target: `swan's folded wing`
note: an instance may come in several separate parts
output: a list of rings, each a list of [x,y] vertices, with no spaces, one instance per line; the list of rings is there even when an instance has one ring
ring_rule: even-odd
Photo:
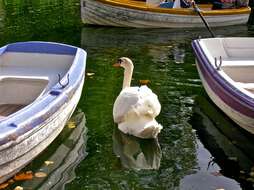
[[[138,87],[130,87],[132,88],[127,88],[121,91],[121,92],[117,98],[114,104],[113,111],[113,112],[114,121],[117,123],[121,122],[121,121],[128,112],[132,109],[133,109],[133,106],[136,105],[139,99],[138,91]]]
[[[141,86],[140,89],[140,98],[138,104],[136,105],[136,109],[139,110],[140,113],[138,114],[143,115],[148,115],[153,118],[155,118],[160,113],[161,109],[161,105],[156,94],[153,93],[151,89],[150,89],[146,86]]]

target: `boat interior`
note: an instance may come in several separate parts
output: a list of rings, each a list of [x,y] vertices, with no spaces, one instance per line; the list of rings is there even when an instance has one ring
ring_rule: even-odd
[[[254,38],[212,38],[210,39],[204,39],[200,40],[200,44],[203,50],[210,62],[214,67],[219,69],[219,73],[227,80],[239,89],[247,91],[254,97],[254,42]],[[215,57],[217,60],[217,67],[215,61]],[[221,61],[219,60],[221,56]]]
[[[112,5],[125,7],[130,8],[143,10],[147,11],[158,12],[174,14],[197,14],[193,11],[193,7],[187,8],[171,8],[160,6],[160,0],[97,0],[103,3]],[[203,13],[204,15],[208,15],[213,14],[211,15],[224,14],[237,14],[250,13],[250,9],[251,8],[247,7],[232,9],[226,9],[212,10],[213,5],[211,3],[207,3],[205,4],[197,4],[199,9],[204,12]]]
[[[65,55],[30,53],[4,52],[0,57],[0,120],[6,117],[30,104],[34,101],[42,97],[53,86],[59,82],[58,73],[62,77],[66,74],[73,62],[74,56],[69,55]]]
[[[104,1],[109,3],[112,2],[119,3],[132,6],[139,7],[159,7],[160,1],[161,0],[102,0],[100,1]],[[211,10],[212,6],[212,4],[199,4],[200,8],[204,9],[205,10]]]

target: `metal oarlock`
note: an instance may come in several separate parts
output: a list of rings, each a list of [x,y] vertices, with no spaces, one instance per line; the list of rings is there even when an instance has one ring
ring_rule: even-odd
[[[215,62],[215,66],[217,70],[220,70],[222,63],[222,57],[220,55],[219,60],[219,65],[217,62],[217,58],[216,57],[214,58]]]
[[[58,75],[58,82],[60,85],[62,89],[66,87],[69,83],[69,74],[67,74],[67,83],[66,84],[62,84],[61,81],[61,77],[59,73]]]

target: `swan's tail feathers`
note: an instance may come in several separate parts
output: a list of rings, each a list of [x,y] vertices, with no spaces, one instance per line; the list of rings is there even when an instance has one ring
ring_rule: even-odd
[[[152,138],[156,138],[157,136],[160,132],[163,127],[154,119],[146,120],[140,119],[142,120],[131,121],[127,121],[119,123],[118,125],[119,131],[120,129],[123,133],[128,134],[141,138],[147,139]]]
[[[140,137],[143,138],[157,138],[157,137],[161,130],[163,128],[161,124],[160,124],[155,120],[152,121],[146,124],[146,126],[145,126],[143,131],[140,133]]]

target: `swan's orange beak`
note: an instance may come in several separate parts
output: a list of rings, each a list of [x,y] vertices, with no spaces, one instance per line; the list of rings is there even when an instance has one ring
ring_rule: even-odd
[[[114,66],[112,67],[121,67],[120,63],[116,63],[112,65]]]

